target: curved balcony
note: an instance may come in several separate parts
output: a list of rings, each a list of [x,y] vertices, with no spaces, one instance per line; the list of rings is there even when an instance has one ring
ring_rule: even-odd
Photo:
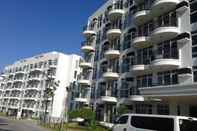
[[[123,9],[112,9],[109,13],[108,15],[110,20],[112,20],[112,21],[116,19],[121,19],[125,12]]]
[[[181,1],[177,0],[155,0],[152,5],[152,8],[151,13],[155,15],[156,16],[158,16],[165,13],[170,11],[176,8],[176,5]]]
[[[82,79],[78,80],[78,82],[80,85],[89,86],[91,85],[91,81],[86,79]]]
[[[174,69],[180,66],[181,63],[180,63],[179,59],[172,59],[168,58],[170,59],[162,58],[158,58],[160,59],[156,59],[151,62],[151,66],[152,65],[154,69]]]
[[[117,29],[113,28],[115,29],[110,29],[107,31],[107,35],[108,39],[113,39],[121,36],[121,32],[122,33],[120,29]]]
[[[100,98],[101,102],[106,103],[117,103],[117,101],[118,101],[116,97],[108,96],[101,96],[101,100]]]
[[[151,46],[150,37],[146,36],[140,36],[138,37],[137,37],[133,39],[133,43],[134,47],[139,48],[145,48],[149,46]]]
[[[38,97],[37,99],[36,96],[34,97],[25,97],[22,99],[26,100],[37,101],[38,101]]]
[[[34,68],[29,71],[31,72],[42,72],[44,70],[41,68]]]
[[[54,69],[58,68],[56,67],[58,66],[53,64],[49,66],[49,68]]]
[[[178,27],[172,26],[167,26],[169,27],[165,26],[167,27],[159,27],[155,29],[154,30],[151,35],[151,39],[155,42],[157,43],[163,41],[174,38],[175,37],[179,34],[180,34],[180,31]]]
[[[79,66],[82,68],[91,68],[89,69],[93,68],[93,67],[91,62],[87,62],[83,61],[79,63],[81,64]]]
[[[143,71],[147,69],[147,65],[141,64],[135,64],[137,65],[132,65],[130,69],[131,72],[139,72]]]
[[[25,71],[18,71],[14,74],[25,74]]]
[[[17,79],[12,82],[16,83],[23,83],[25,81],[22,79]]]
[[[117,80],[119,78],[119,74],[115,72],[107,72],[103,74],[103,78],[106,80]]]
[[[35,111],[36,109],[37,108],[31,107],[22,107],[23,110]]]
[[[20,96],[10,96],[9,99],[20,100],[21,99]]]
[[[27,87],[29,88],[25,88],[25,90],[34,90],[38,91],[42,89],[41,88],[35,87]]]
[[[83,35],[86,37],[90,37],[96,35],[96,32],[93,30],[91,30],[87,29],[83,31]]]
[[[89,102],[87,98],[75,98],[74,100],[77,102],[88,103]]]
[[[18,109],[19,105],[10,105],[9,108],[12,109]]]
[[[129,98],[130,101],[136,101],[143,102],[144,101],[144,97],[140,95],[131,95]]]
[[[33,77],[28,79],[30,80],[28,81],[39,81],[43,80],[39,77]]]
[[[95,50],[93,46],[91,45],[84,45],[86,44],[82,45],[81,50],[84,52],[94,52]]]
[[[137,25],[143,24],[144,23],[150,20],[150,10],[147,10],[143,9],[145,10],[137,11],[133,16],[134,20]]]
[[[120,51],[118,50],[111,49],[105,52],[105,57],[108,59],[112,59],[119,58],[120,54]]]

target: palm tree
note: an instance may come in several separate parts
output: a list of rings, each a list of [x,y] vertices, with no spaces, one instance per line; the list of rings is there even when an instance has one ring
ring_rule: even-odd
[[[47,73],[48,74],[44,74],[47,78],[46,80],[48,83],[44,91],[45,106],[44,117],[44,123],[46,123],[46,119],[47,113],[48,108],[49,98],[52,98],[52,101],[51,106],[53,106],[53,102],[54,96],[56,90],[59,85],[60,82],[58,81],[56,82],[53,77],[53,74],[50,70],[50,68]]]

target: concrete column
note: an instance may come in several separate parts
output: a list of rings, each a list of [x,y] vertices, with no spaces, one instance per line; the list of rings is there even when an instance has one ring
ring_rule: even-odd
[[[108,105],[104,104],[104,116],[103,114],[104,118],[104,122],[108,121],[107,120],[107,106]]]
[[[169,104],[170,111],[170,115],[177,115],[177,103],[173,102]]]
[[[189,105],[187,104],[180,104],[180,114],[183,116],[189,116]]]
[[[152,114],[158,114],[157,111],[157,105],[158,104],[154,103],[152,105]]]
[[[22,114],[22,110],[18,109],[17,115],[17,119],[20,119]]]

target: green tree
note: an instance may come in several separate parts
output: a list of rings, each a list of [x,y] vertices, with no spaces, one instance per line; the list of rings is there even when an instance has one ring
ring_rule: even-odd
[[[70,119],[79,118],[83,118],[85,123],[89,126],[91,126],[95,125],[96,121],[95,123],[95,113],[92,109],[88,107],[86,107],[73,111],[69,112],[68,115],[69,113],[69,117]]]
[[[118,116],[122,115],[123,114],[129,113],[129,111],[128,107],[124,105],[120,105],[117,109]]]

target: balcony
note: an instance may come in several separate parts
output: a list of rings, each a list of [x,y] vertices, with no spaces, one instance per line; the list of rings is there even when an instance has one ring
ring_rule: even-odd
[[[83,78],[79,80],[78,79],[78,83],[81,85],[86,86],[90,86],[91,85],[91,81],[87,79],[83,79]]]
[[[23,83],[24,81],[24,79],[16,79],[12,82],[17,83]]]
[[[22,109],[25,110],[35,111],[37,109],[33,106],[23,106]]]
[[[174,9],[176,9],[176,5],[181,1],[178,0],[155,0],[152,4],[151,13],[155,15],[153,16],[158,16],[165,13],[170,11]]]
[[[144,71],[148,69],[148,65],[140,64],[135,64],[137,65],[133,65],[130,67],[130,71],[134,73],[140,72]]]
[[[114,8],[116,9],[112,9],[109,13],[108,15],[110,20],[112,21],[116,19],[121,19],[125,12],[123,9]]]
[[[131,95],[129,98],[129,100],[133,102],[134,101],[138,102],[136,101],[140,102],[143,102],[144,101],[144,97],[140,95]]]
[[[103,103],[117,103],[118,101],[116,97],[110,96],[101,96],[100,101]]]
[[[22,99],[26,100],[37,101],[38,101],[38,98],[35,98],[38,96],[26,96]]]
[[[80,98],[75,98],[75,101],[78,102],[84,103],[88,103],[90,101],[86,98],[82,98],[78,97]]]
[[[181,64],[180,60],[179,59],[167,58],[160,58],[156,59],[151,62],[151,67],[152,65],[153,69],[159,69],[157,70],[165,69],[169,69],[167,70],[171,69],[175,69],[178,68]]]
[[[116,72],[111,72],[109,71],[103,74],[103,78],[106,80],[117,80],[119,78],[119,74]]]
[[[84,52],[94,52],[95,51],[94,47],[90,44],[83,43],[81,46],[81,50]]]
[[[32,81],[41,81],[43,79],[40,77],[31,77],[27,80]]]
[[[14,74],[25,74],[25,71],[24,71],[20,70],[22,71],[18,71]]]
[[[56,69],[57,67],[57,65],[53,64],[48,66],[50,67],[48,68],[52,69]]]
[[[146,36],[138,36],[134,38],[133,41],[133,46],[136,48],[145,48],[151,46],[150,37]]]
[[[184,96],[190,98],[187,96],[197,96],[195,95],[197,92],[197,83],[193,83],[195,84],[184,84],[168,85],[161,85],[149,87],[143,88],[139,88],[141,94],[145,96],[158,97],[156,98],[163,97],[171,97],[182,96],[182,97]],[[180,97],[179,98],[180,100]]]
[[[151,35],[151,39],[156,43],[170,39],[175,38],[179,33],[180,35],[180,32],[179,27],[173,26],[167,26],[167,25],[163,27],[158,27],[154,29]]]
[[[10,96],[9,99],[20,100],[21,99],[19,95],[17,96]]]
[[[115,27],[113,28],[112,28],[107,31],[107,35],[108,39],[112,39],[119,38],[120,37],[122,32],[120,28],[116,27]]]
[[[42,68],[37,67],[29,70],[31,71],[29,72],[42,72],[44,70]]]
[[[92,63],[91,62],[81,61],[80,63],[80,67],[83,68],[88,69],[92,69],[93,67]]]
[[[12,109],[18,109],[19,105],[9,105],[9,108]]]
[[[92,29],[91,29],[86,26],[84,28],[83,34],[86,38],[90,38],[91,36],[95,36],[96,34],[96,32]]]
[[[143,24],[143,23],[147,22],[150,18],[150,11],[148,10],[140,10],[142,11],[138,11],[134,14],[133,18],[134,16],[134,20],[137,25]]]
[[[34,90],[38,91],[42,89],[38,87],[33,87],[35,86],[31,87],[28,87],[24,89],[28,91],[29,90]]]
[[[113,49],[109,49],[109,50],[105,52],[105,57],[108,59],[112,59],[119,58],[120,54],[120,51],[118,50]]]

